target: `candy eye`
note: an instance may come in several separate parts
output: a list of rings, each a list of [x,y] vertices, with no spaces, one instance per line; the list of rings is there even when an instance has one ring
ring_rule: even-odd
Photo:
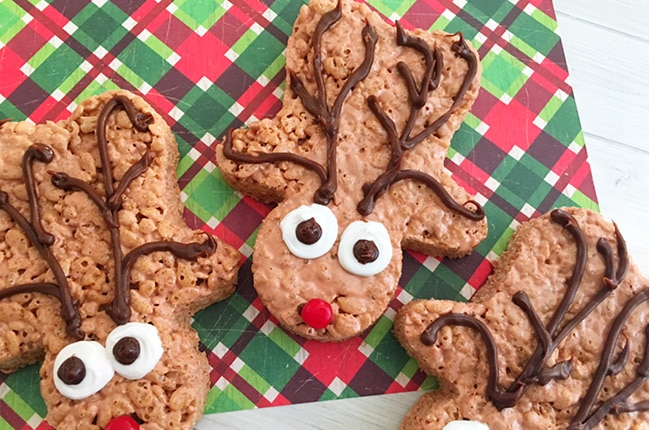
[[[88,397],[102,389],[113,377],[114,371],[103,346],[97,342],[91,341],[81,341],[67,345],[57,355],[54,362],[54,382],[56,387],[62,395],[74,400],[78,400]]]
[[[392,256],[392,247],[389,234],[383,224],[372,221],[355,221],[348,225],[341,236],[338,251],[338,258],[341,265],[347,271],[360,276],[371,276],[377,274],[387,267],[391,260]]]
[[[144,323],[132,322],[117,327],[109,334],[106,340],[106,350],[111,364],[117,373],[128,379],[138,379],[143,377],[151,371],[156,365],[160,359],[163,353],[163,347],[157,329],[152,325]]]
[[[327,206],[316,204],[308,206],[303,205],[290,212],[281,220],[280,225],[282,232],[282,237],[290,252],[300,258],[311,259],[317,258],[323,255],[329,251],[335,243],[338,232],[338,224],[335,216]]]

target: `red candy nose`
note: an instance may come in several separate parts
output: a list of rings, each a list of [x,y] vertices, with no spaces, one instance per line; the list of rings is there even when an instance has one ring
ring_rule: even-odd
[[[311,299],[302,307],[301,316],[305,323],[311,327],[316,329],[320,329],[324,328],[332,322],[333,314],[331,305],[326,301],[319,299]]]
[[[110,421],[105,428],[105,430],[139,430],[140,428],[138,422],[130,416],[126,415],[122,415],[114,418]]]

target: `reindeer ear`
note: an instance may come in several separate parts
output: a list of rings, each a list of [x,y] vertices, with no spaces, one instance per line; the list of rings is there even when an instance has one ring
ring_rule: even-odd
[[[505,422],[516,422],[523,428],[592,428],[602,419],[607,427],[633,427],[646,420],[648,396],[646,380],[648,361],[648,281],[628,259],[624,240],[616,228],[597,213],[586,209],[567,208],[554,211],[519,227],[487,282],[468,304],[441,300],[413,301],[399,310],[395,320],[395,336],[424,371],[437,376],[458,395],[449,402],[434,395],[419,403],[404,421],[406,426],[434,416],[481,421],[496,429]]]

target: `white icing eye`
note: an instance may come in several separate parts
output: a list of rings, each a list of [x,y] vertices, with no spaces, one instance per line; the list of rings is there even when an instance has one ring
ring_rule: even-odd
[[[389,234],[383,224],[372,221],[355,221],[346,227],[340,239],[338,251],[338,258],[341,265],[344,269],[351,273],[362,276],[372,276],[384,270],[390,262],[392,257],[392,247]]]
[[[57,355],[54,362],[54,383],[59,392],[64,396],[74,400],[79,400],[88,397],[102,389],[114,376],[114,371],[104,347],[96,341],[80,341],[67,345]]]
[[[456,421],[452,421],[445,425],[442,430],[489,430],[489,427],[485,424],[477,421],[461,420]]]
[[[117,373],[130,380],[142,378],[154,368],[160,359],[163,353],[162,343],[157,330],[153,325],[144,323],[132,322],[117,327],[109,334],[106,340],[106,349],[111,364]]]
[[[311,259],[317,258],[325,254],[331,249],[335,242],[338,234],[338,224],[335,215],[327,206],[316,204],[308,206],[303,205],[290,212],[281,220],[280,225],[282,232],[282,237],[290,252],[300,258]]]

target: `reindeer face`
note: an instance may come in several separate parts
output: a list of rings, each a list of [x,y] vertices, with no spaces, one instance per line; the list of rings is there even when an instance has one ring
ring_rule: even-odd
[[[2,232],[0,310],[4,323],[0,339],[0,364],[5,372],[43,358],[41,390],[48,408],[47,421],[57,428],[122,428],[123,420],[142,424],[142,428],[190,428],[201,418],[209,385],[208,365],[205,356],[198,349],[198,336],[188,323],[193,313],[233,292],[239,256],[231,247],[199,231],[192,231],[184,225],[175,172],[178,159],[177,145],[168,126],[142,99],[123,90],[94,97],[82,103],[69,119],[55,124],[5,123],[0,129],[0,224]]]
[[[486,225],[481,207],[446,175],[442,162],[452,137],[479,92],[479,58],[460,35],[416,31],[412,34],[384,22],[365,5],[343,0],[333,9],[325,2],[314,1],[300,12],[287,48],[287,87],[283,108],[274,119],[266,119],[230,133],[217,151],[218,163],[226,179],[235,187],[263,201],[282,201],[264,221],[256,241],[253,258],[254,284],[263,302],[287,329],[300,335],[323,340],[341,340],[363,332],[383,314],[394,294],[401,274],[401,248],[410,248],[432,255],[457,257],[467,254],[486,236]]]
[[[381,222],[347,215],[355,211],[348,212],[336,206],[291,204],[287,201],[269,215],[269,222],[265,222],[260,230],[254,256],[255,285],[262,300],[275,316],[293,331],[306,336],[337,336],[344,338],[352,336],[368,327],[383,313],[392,297],[401,272],[400,267],[401,254],[399,242],[392,241],[385,226]],[[323,231],[319,240],[310,246],[300,240],[313,235],[314,223]]]
[[[597,213],[585,209],[567,208],[557,210],[520,226],[487,282],[468,303],[434,300],[413,301],[399,310],[395,320],[395,336],[424,371],[439,378],[442,388],[422,397],[403,421],[402,428],[438,429],[453,421],[472,420],[487,424],[490,429],[519,428],[589,429],[594,428],[648,428],[648,281],[628,259],[624,240],[616,228]]]

